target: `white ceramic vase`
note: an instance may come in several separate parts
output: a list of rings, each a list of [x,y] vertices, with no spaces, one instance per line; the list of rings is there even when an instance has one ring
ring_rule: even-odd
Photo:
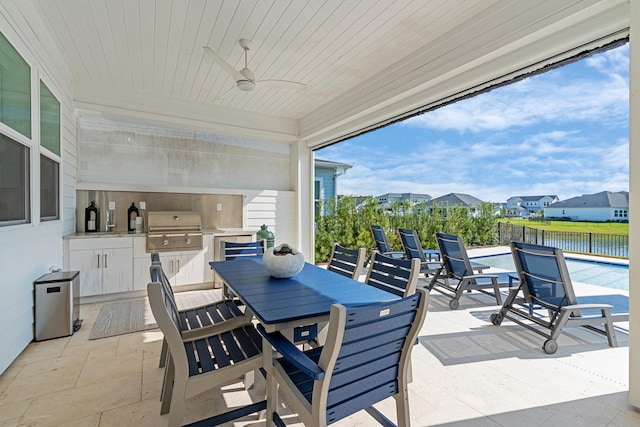
[[[272,277],[279,278],[290,278],[295,276],[303,269],[305,261],[302,253],[291,247],[288,244],[284,243],[273,248],[268,248],[263,255],[263,264]]]

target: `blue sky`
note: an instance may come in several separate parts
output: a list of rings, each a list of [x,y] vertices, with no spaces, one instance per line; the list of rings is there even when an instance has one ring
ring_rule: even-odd
[[[485,201],[504,202],[511,196],[556,194],[561,200],[580,195],[607,191],[629,191],[628,121],[628,44],[568,65],[351,139],[316,152],[316,158],[353,164],[352,168],[338,179],[338,195],[378,195],[391,192],[425,193],[435,197],[453,192],[470,194]]]

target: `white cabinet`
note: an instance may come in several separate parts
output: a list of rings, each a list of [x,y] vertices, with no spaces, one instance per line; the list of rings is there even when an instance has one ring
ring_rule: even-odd
[[[69,239],[69,269],[80,271],[80,296],[89,296],[120,292],[132,291],[133,261],[133,244],[131,237],[107,237],[103,238],[89,238]]]
[[[212,274],[208,262],[212,259],[211,254],[211,245],[212,237],[209,235],[203,235],[203,249],[198,251],[163,252],[159,252],[162,265],[165,273],[173,286],[178,286],[191,284],[212,283]],[[144,237],[134,237],[134,290],[145,290],[150,278],[149,270],[151,263],[150,253],[146,253],[146,242]]]

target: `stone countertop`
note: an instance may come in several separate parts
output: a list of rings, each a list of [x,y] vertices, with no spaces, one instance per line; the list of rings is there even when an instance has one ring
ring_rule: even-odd
[[[78,238],[80,239],[93,238],[116,237],[146,237],[147,232],[119,232],[80,232],[64,236],[65,239],[74,239]],[[259,230],[239,228],[227,228],[223,229],[206,229],[202,230],[203,234],[208,235],[219,236],[249,234],[255,235]]]

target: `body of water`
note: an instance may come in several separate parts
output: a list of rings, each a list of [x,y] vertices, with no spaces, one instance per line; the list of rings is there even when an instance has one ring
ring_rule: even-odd
[[[572,282],[578,282],[629,291],[629,270],[628,266],[619,264],[584,260],[572,258],[565,258]],[[515,271],[515,265],[511,254],[488,256],[471,258],[475,261],[494,267],[511,271]]]

